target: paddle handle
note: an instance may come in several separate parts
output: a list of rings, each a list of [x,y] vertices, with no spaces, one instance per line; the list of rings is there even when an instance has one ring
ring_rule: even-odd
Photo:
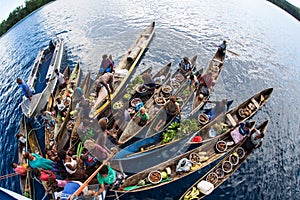
[[[76,196],[80,196],[78,195],[83,191],[86,186],[88,186],[89,182],[93,179],[102,168],[115,154],[116,153],[112,153],[106,160],[105,159],[96,171],[95,169],[95,171],[80,187],[74,192],[76,193],[72,193],[74,194],[70,196],[69,200],[74,200],[72,199]]]

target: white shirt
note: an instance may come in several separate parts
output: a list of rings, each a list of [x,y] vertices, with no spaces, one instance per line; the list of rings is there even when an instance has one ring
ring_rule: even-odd
[[[61,73],[57,74],[59,75],[56,74],[56,78],[57,78],[60,84],[64,84],[65,82],[64,75]]]
[[[49,121],[51,121],[53,118],[51,112],[47,111],[45,111],[46,115],[44,116],[43,114],[42,117],[43,119]]]

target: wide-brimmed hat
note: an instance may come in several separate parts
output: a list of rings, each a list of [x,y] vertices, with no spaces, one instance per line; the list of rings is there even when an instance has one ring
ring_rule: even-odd
[[[184,57],[183,59],[189,61],[189,58],[188,57]]]

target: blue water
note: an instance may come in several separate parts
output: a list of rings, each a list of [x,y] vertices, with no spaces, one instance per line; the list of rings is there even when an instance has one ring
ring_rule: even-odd
[[[95,78],[102,54],[112,54],[114,59],[118,62],[143,28],[151,22],[156,21],[157,27],[155,35],[148,49],[135,73],[140,73],[143,68],[152,66],[155,70],[171,61],[175,63],[173,72],[181,57],[198,54],[198,66],[206,66],[216,50],[216,46],[225,38],[228,42],[228,48],[240,54],[240,57],[228,53],[221,76],[211,99],[220,99],[226,97],[234,100],[233,106],[237,105],[259,91],[269,87],[274,87],[274,93],[271,99],[253,118],[260,122],[267,118],[271,120],[264,144],[260,149],[256,150],[233,176],[206,199],[299,199],[300,137],[299,107],[300,103],[300,47],[300,23],[283,11],[266,1],[258,0],[247,1],[233,0],[224,1],[184,0],[179,1],[163,0],[144,1],[110,0],[73,1],[69,0],[51,2],[25,19],[0,38],[0,75],[1,81],[0,94],[0,144],[0,175],[13,173],[10,163],[17,160],[17,141],[14,135],[18,132],[21,115],[20,103],[22,95],[16,84],[17,77],[27,79],[33,63],[39,49],[47,46],[50,39],[56,35],[64,39],[68,56],[67,64],[74,67],[76,62],[80,61],[84,76],[90,70]],[[154,194],[149,192],[143,196],[133,196],[134,199],[146,198],[151,199],[174,199],[189,186],[183,182],[178,182],[178,190],[174,188],[165,188]],[[0,181],[0,186],[20,192],[18,176]]]

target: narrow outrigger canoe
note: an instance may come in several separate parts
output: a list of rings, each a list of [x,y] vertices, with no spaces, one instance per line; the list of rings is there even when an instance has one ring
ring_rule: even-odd
[[[194,93],[192,108],[193,109],[191,113],[192,114],[201,109],[204,105],[207,99],[208,100],[210,96],[210,95],[213,91],[214,87],[217,82],[222,69],[223,64],[225,59],[225,56],[220,56],[219,52],[217,51],[214,56],[212,60],[209,62],[208,66],[203,74],[206,74],[211,73],[211,75],[213,79],[211,90],[208,91],[208,94],[204,94],[199,90],[197,90],[195,94]],[[200,82],[198,87],[201,88]]]
[[[129,49],[115,69],[114,78],[114,92],[111,96],[110,99],[113,100],[121,89],[122,89],[127,80],[143,54],[148,46],[154,34],[155,30],[155,22],[153,22],[148,25],[138,37],[133,45]],[[106,90],[103,86],[100,91],[93,107],[92,107],[90,115],[94,118],[98,116],[110,103],[109,99],[108,101],[104,102],[108,95]]]
[[[172,76],[170,81],[169,83],[171,86],[173,90],[172,91],[172,95],[176,96],[177,100],[180,105],[181,108],[184,107],[191,97],[193,93],[193,88],[189,88],[188,80],[180,72],[176,71]],[[162,105],[158,111],[157,111],[154,119],[152,120],[146,133],[146,137],[149,137],[157,133],[162,131],[167,128],[171,122],[175,119],[175,117],[172,119],[170,123],[166,123],[166,117],[167,115]],[[192,67],[194,68],[196,64],[197,59],[197,55],[195,55],[191,60]],[[197,74],[201,74],[203,72],[203,68],[202,68],[198,70]],[[167,102],[168,98],[167,99],[166,97],[165,102]],[[178,81],[181,80],[181,82]]]
[[[242,147],[245,143],[247,139],[251,139],[247,135],[229,154],[218,163],[209,171],[188,188],[186,192],[182,195],[180,199],[182,200],[201,199],[210,194],[215,189],[228,179],[242,164],[249,156],[254,150],[255,149],[246,149]],[[266,120],[256,127],[256,129],[265,134],[266,131],[268,126],[269,120]],[[208,185],[203,181],[208,181],[210,186],[210,187],[206,188],[209,190],[204,190],[201,192],[197,187],[200,182],[202,182],[199,187],[201,188],[201,185]],[[226,165],[224,163],[229,161],[230,162],[232,167],[231,170],[226,171],[226,169],[224,173],[222,166]],[[236,158],[235,163],[231,163],[230,159],[232,156]],[[251,132],[251,136],[255,131],[254,128]]]
[[[128,177],[124,182],[115,192],[120,192],[124,193],[133,192],[139,192],[148,190],[170,184],[176,181],[192,174],[214,162],[225,155],[226,153],[231,151],[237,144],[232,144],[227,146],[227,148],[220,152],[216,150],[215,146],[220,139],[227,143],[232,141],[229,133],[220,138],[215,138],[209,142],[202,145],[198,147],[183,154],[179,153],[180,155],[165,161],[145,170]],[[149,174],[154,171],[161,172],[159,173],[165,172],[169,175],[159,182],[155,184],[150,183],[148,178]],[[199,155],[199,159],[197,161],[197,165],[190,167],[185,171],[180,171],[176,170],[180,167],[184,165],[185,162],[188,166],[189,161],[190,162],[192,155],[196,155],[195,154]],[[251,130],[254,126],[255,122],[251,122],[252,125]],[[141,179],[146,184],[141,184]],[[144,164],[142,161],[140,164]]]
[[[62,59],[64,51],[64,45],[63,40],[59,38],[55,40],[52,40],[47,48],[43,50],[40,50],[34,62],[30,75],[28,79],[27,84],[34,92],[31,102],[29,99],[24,99],[21,104],[22,111],[24,115],[29,118],[41,113],[39,112],[43,110],[47,103],[51,94],[54,90],[56,85],[56,81],[52,81],[47,84],[47,81],[51,79],[55,75],[54,70],[56,69],[60,70],[61,64]]]
[[[172,65],[172,62],[170,62],[154,75],[152,78],[154,80],[163,76],[164,78],[160,84],[156,87],[156,91],[150,96],[150,98],[143,98],[143,100],[144,106],[150,118],[149,121],[150,121],[155,118],[156,111],[162,106],[160,105],[154,107],[153,105],[155,104],[155,99],[160,93],[162,85],[169,79],[170,75],[170,69]],[[136,118],[134,118],[138,113],[138,111],[128,123],[126,127],[123,131],[119,139],[121,142],[125,143],[132,139],[133,137],[137,137],[141,138],[143,137],[140,133],[148,126],[149,122],[143,126],[138,125],[138,122]]]

